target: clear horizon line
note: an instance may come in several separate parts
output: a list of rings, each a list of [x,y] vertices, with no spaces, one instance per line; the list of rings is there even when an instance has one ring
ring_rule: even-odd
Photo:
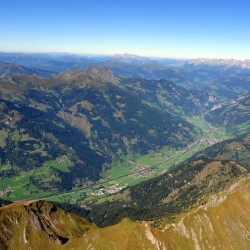
[[[74,52],[65,52],[45,51],[18,51],[20,50],[14,51],[4,51],[0,50],[0,53],[13,54],[17,53],[24,54],[63,54],[79,56],[91,56],[89,57],[101,56],[105,57],[106,56],[111,57],[117,55],[124,55],[128,54],[129,55],[133,55],[150,59],[164,59],[183,60],[189,60],[200,59],[219,60],[230,60],[245,61],[250,60],[249,58],[242,59],[231,57],[203,57],[205,56],[197,57],[181,57],[175,56],[177,57],[171,56],[155,56],[151,55],[151,56],[125,52],[126,53],[116,53],[112,54],[100,53],[97,54],[93,53],[86,53],[78,52],[80,53]]]

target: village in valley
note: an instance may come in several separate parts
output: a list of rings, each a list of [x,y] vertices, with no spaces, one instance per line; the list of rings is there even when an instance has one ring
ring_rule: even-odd
[[[210,146],[226,138],[228,138],[224,131],[206,124],[200,124],[201,131],[206,130],[194,143],[187,145],[187,147],[178,151],[172,151],[168,148],[164,148],[161,150],[156,152],[152,151],[147,155],[140,156],[134,155],[124,156],[108,168],[106,175],[97,182],[90,185],[90,187],[83,187],[76,191],[72,191],[75,197],[76,201],[81,202],[83,197],[93,199],[91,196],[95,196],[95,199],[111,195],[119,192],[142,181],[168,172],[170,166],[175,166],[190,156],[194,153],[199,151],[208,146]],[[63,171],[68,172],[73,164],[68,158],[67,156],[62,156],[44,163],[42,167],[44,171],[56,169],[59,169]],[[6,185],[1,187],[0,196],[7,196],[11,197],[15,195],[15,193],[18,188],[16,186],[8,187]],[[68,196],[72,199],[71,194],[64,194],[59,200],[66,200]],[[5,171],[11,170],[13,166],[7,165],[2,169]],[[40,178],[40,172],[38,171],[30,174],[35,174]],[[198,119],[198,125],[201,120]]]
[[[145,177],[149,177],[157,173],[155,173],[155,172],[150,165],[144,165],[137,161],[133,161],[129,160],[128,162],[133,168],[134,169],[133,174],[129,174],[135,180]],[[101,188],[90,193],[88,194],[91,195],[104,195],[117,193],[124,189],[128,186],[127,182],[124,186],[120,186],[120,182],[107,187],[101,187]],[[209,137],[203,137],[199,139],[197,144],[199,144],[203,146],[210,146],[222,140],[219,138],[213,137],[207,136]],[[186,147],[190,149],[194,146],[192,144]],[[170,160],[170,158],[169,157],[165,157],[164,161]],[[164,173],[168,170],[165,170],[161,173]]]
[[[0,190],[0,196],[7,196],[15,190],[11,187],[9,187],[3,190]]]
[[[127,185],[123,186],[120,187],[119,184],[115,184],[115,185],[110,186],[106,188],[101,188],[90,193],[90,195],[99,195],[112,194],[120,192],[122,190],[127,187]]]
[[[151,166],[147,165],[143,166],[140,162],[136,162],[130,161],[129,162],[134,168],[134,173],[131,175],[130,173],[129,175],[133,177],[134,180],[136,180],[143,177],[147,177],[153,175],[154,173]],[[128,185],[127,183],[121,187],[119,183],[106,187],[103,187],[88,194],[93,195],[99,195],[112,194],[117,193],[126,188]]]

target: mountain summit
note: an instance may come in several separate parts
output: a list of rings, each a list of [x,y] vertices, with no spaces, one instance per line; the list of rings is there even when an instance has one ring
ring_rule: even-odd
[[[90,67],[85,70],[81,71],[80,71],[72,69],[65,72],[54,78],[56,79],[66,83],[67,82],[71,82],[74,86],[85,87],[99,87],[104,86],[107,84],[118,84],[119,82],[119,78],[113,75],[110,70],[106,67],[99,68],[95,67]]]

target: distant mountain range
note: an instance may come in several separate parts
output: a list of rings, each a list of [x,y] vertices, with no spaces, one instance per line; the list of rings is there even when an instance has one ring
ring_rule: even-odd
[[[202,69],[220,71],[229,71],[232,73],[242,73],[246,72],[249,73],[250,67],[250,60],[246,60],[226,59],[210,59],[203,58],[199,59],[194,59],[186,62],[185,66],[189,68],[198,69]]]
[[[138,64],[138,63],[140,64],[145,63],[150,61],[150,59],[149,58],[136,55],[127,53],[123,54],[115,54],[113,58],[114,58],[114,60],[127,63],[133,63]]]
[[[0,62],[0,77],[4,77],[10,75],[16,74],[27,75],[33,75],[43,77],[48,77],[53,75],[53,73],[49,71],[45,70],[44,70],[22,66],[16,64],[12,64],[8,63]]]
[[[205,58],[191,59],[158,58],[150,58],[127,53],[123,54],[118,54],[107,56],[84,55],[80,55],[67,53],[6,53],[0,52],[0,61],[9,63],[22,65],[28,67],[33,67],[41,65],[41,67],[46,67],[47,62],[49,67],[49,62],[60,63],[68,63],[68,67],[71,67],[75,62],[75,65],[80,64],[92,63],[93,64],[88,66],[97,66],[96,63],[108,61],[114,61],[123,63],[143,65],[141,64],[156,64],[164,66],[168,66],[172,67],[174,66],[178,67],[182,66],[186,68],[198,70],[209,70],[225,72],[230,71],[236,73],[240,73],[249,72],[250,66],[250,60],[222,59],[209,59]],[[61,69],[58,71],[63,71],[67,68]]]
[[[18,64],[36,69],[40,69],[46,72],[37,72],[31,74],[41,75],[45,74],[50,75],[53,73],[60,73],[70,69],[82,70],[91,66],[102,67],[107,67],[117,76],[128,78],[141,78],[149,80],[158,80],[163,79],[172,81],[178,85],[190,89],[206,90],[209,94],[218,96],[224,99],[231,98],[235,98],[239,95],[245,94],[250,91],[249,77],[250,73],[249,64],[249,60],[242,61],[238,60],[212,59],[197,59],[193,60],[173,59],[155,59],[142,57],[130,54],[121,54],[113,56],[93,56],[65,54],[36,54],[14,53],[0,53],[0,61]]]

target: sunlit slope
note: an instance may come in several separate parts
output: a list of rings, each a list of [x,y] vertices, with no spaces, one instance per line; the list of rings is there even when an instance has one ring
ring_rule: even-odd
[[[185,212],[206,202],[206,197],[217,193],[224,189],[228,188],[234,182],[244,177],[248,173],[247,169],[233,161],[224,161],[210,160],[206,158],[201,158],[189,163],[182,164],[176,168],[171,170],[167,173],[147,181],[141,183],[112,196],[107,200],[102,203],[98,203],[92,206],[90,213],[90,218],[97,224],[101,226],[107,226],[117,223],[126,217],[137,220],[155,221],[155,225],[160,226],[164,217],[170,220],[174,220],[179,213]]]
[[[133,222],[127,219],[113,226],[102,228],[98,228],[82,218],[65,212],[55,207],[50,203],[38,201],[39,202],[24,202],[7,206],[0,209],[0,233],[1,249],[109,249],[117,249],[121,250],[136,249],[216,249],[250,249],[250,219],[249,215],[250,199],[249,193],[250,189],[250,179],[246,177],[235,183],[225,190],[209,198],[207,203],[197,208],[193,208],[187,213],[180,214],[178,220],[174,223],[164,222],[162,229],[153,228],[148,222]]]
[[[250,249],[250,218],[248,212],[250,205],[250,198],[249,194],[250,188],[250,179],[240,181],[229,188],[225,191],[211,197],[206,205],[201,206],[197,209],[194,209],[185,214],[181,215],[179,219],[176,223],[170,224],[166,223],[162,230],[152,228],[147,222],[139,223],[135,223],[125,219],[119,224],[105,228],[89,231],[82,237],[81,241],[83,244],[79,243],[78,247],[86,245],[86,249],[178,249],[234,249]]]

